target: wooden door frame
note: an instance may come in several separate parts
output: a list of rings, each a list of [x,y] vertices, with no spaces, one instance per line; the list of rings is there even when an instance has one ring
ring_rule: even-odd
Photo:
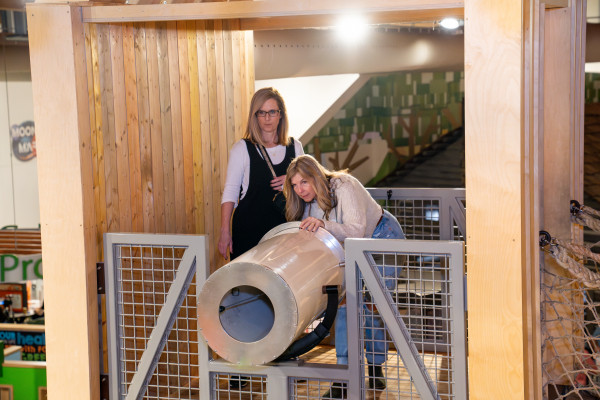
[[[503,398],[510,392],[513,398],[540,399],[539,280],[538,232],[548,201],[541,202],[542,180],[538,145],[547,142],[540,135],[541,127],[569,118],[568,142],[573,150],[560,156],[568,159],[569,173],[561,176],[561,184],[575,199],[582,200],[582,168],[581,101],[576,95],[581,93],[581,79],[570,86],[571,95],[567,115],[540,116],[546,94],[540,81],[544,64],[539,40],[543,33],[540,16],[552,8],[565,9],[573,16],[579,4],[577,0],[553,0],[540,5],[534,1],[371,0],[367,1],[305,0],[301,9],[295,2],[268,0],[207,3],[142,5],[60,5],[39,3],[27,5],[34,98],[34,112],[38,137],[38,160],[42,237],[44,246],[48,355],[48,393],[51,399],[99,398],[99,366],[96,283],[97,250],[93,214],[93,187],[82,178],[91,164],[86,154],[90,132],[83,31],[84,23],[192,19],[240,19],[241,29],[250,30],[326,26],[333,24],[335,17],[350,10],[367,15],[372,23],[424,20],[434,20],[446,14],[466,17],[465,42],[467,196],[469,334],[470,398]],[[556,55],[571,59],[569,79],[581,65],[581,50],[577,36],[583,21],[572,16],[567,24],[558,24],[562,33],[573,39],[569,44],[556,49]]]

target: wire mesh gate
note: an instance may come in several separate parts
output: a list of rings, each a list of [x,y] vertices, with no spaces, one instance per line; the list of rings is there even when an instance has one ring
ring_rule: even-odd
[[[368,190],[372,197],[379,202],[382,206],[396,217],[402,226],[407,239],[428,240],[455,240],[466,241],[466,200],[465,189],[405,188],[369,188]]]
[[[198,283],[206,279],[205,271],[208,264],[207,242],[205,236],[131,234],[104,234],[105,254],[107,332],[110,393],[110,399],[171,399],[198,398],[200,373],[198,359],[202,350],[197,325],[197,305]]]
[[[462,242],[440,241],[419,241],[355,239],[348,239],[346,243],[346,286],[357,290],[347,290],[349,329],[359,333],[359,352],[350,357],[349,364],[359,364],[359,370],[366,371],[366,350],[370,340],[360,327],[370,315],[367,310],[375,306],[381,315],[386,336],[396,351],[389,354],[384,366],[387,385],[386,392],[367,387],[363,378],[355,380],[355,393],[361,393],[361,398],[420,399],[468,399],[467,376],[464,275],[463,269],[464,247]]]
[[[465,344],[463,244],[434,241],[383,241],[364,239],[349,241],[346,247],[348,267],[346,271],[348,304],[348,336],[350,361],[348,367],[301,360],[250,368],[241,368],[214,357],[198,333],[196,296],[202,283],[207,277],[208,264],[205,237],[199,236],[108,234],[105,238],[107,270],[107,314],[111,399],[320,399],[332,383],[347,383],[350,398],[406,399],[468,399]],[[405,196],[413,190],[402,190],[403,199],[396,199],[385,192],[384,206],[409,202],[417,205],[411,212],[416,227],[404,226],[407,231],[435,239],[449,234],[462,237],[461,222],[442,216],[452,210],[446,200],[411,200]],[[366,386],[365,347],[369,342],[360,326],[366,317],[364,308],[375,305],[383,318],[383,329],[391,349],[384,367],[388,388],[374,389]],[[464,211],[464,202],[459,193],[450,200],[458,205],[458,211],[451,211],[460,218],[460,207]],[[230,383],[236,380],[247,384],[232,390]]]

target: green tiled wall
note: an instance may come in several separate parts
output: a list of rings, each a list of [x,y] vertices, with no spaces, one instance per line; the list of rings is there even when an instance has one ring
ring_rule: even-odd
[[[408,142],[408,138],[401,124],[396,121],[399,116],[407,118],[411,115],[420,113],[416,143],[420,143],[420,137],[434,117],[442,128],[434,134],[432,140],[451,130],[451,124],[442,113],[443,108],[448,108],[457,121],[461,121],[462,99],[464,95],[464,72],[459,72],[428,72],[418,73],[412,72],[391,74],[370,79],[357,93],[317,135],[320,142],[321,152],[343,151],[348,149],[351,135],[370,131],[387,132],[392,124],[394,143],[398,146],[405,146]],[[600,102],[600,74],[587,73],[585,77],[585,103]],[[314,153],[313,140],[306,147],[307,152]]]
[[[596,103],[600,102],[600,73],[585,73],[585,103]]]
[[[456,120],[461,121],[461,104],[464,94],[464,72],[448,72],[398,73],[371,78],[322,130],[316,135],[319,139],[321,152],[343,151],[348,149],[352,134],[376,131],[387,132],[392,128],[392,137],[396,146],[405,146],[408,142],[408,136],[398,119],[404,117],[408,121],[408,116],[418,114],[416,143],[420,143],[420,137],[425,131],[433,117],[440,126],[433,135],[432,140],[452,129],[451,123],[442,113],[443,108],[449,108]],[[314,153],[314,145],[312,139],[305,148],[308,153]]]
[[[375,131],[386,132],[392,127],[392,138],[396,146],[408,146],[408,136],[398,119],[418,114],[416,143],[420,143],[421,137],[429,125],[431,119],[435,119],[440,128],[433,134],[431,141],[435,141],[441,134],[445,134],[452,128],[450,122],[442,113],[443,109],[448,108],[456,121],[461,121],[462,101],[464,94],[464,72],[416,72],[398,73],[371,78],[338,113],[317,135],[322,153],[348,150],[352,134]],[[600,74],[586,73],[585,78],[585,103],[600,103]],[[374,182],[391,172],[396,166],[396,159],[387,153],[376,177],[372,178]],[[312,139],[305,148],[306,153],[314,154],[314,143]]]

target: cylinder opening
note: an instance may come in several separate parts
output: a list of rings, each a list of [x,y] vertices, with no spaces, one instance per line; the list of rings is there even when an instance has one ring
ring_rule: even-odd
[[[219,316],[222,327],[231,337],[239,341],[248,343],[258,341],[264,338],[271,330],[274,324],[274,308],[268,296],[263,292],[255,287],[243,285],[233,288],[225,294],[220,303],[219,312]]]

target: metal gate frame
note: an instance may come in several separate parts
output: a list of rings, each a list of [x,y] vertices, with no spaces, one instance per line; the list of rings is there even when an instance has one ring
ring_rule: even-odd
[[[105,234],[107,330],[108,334],[110,393],[112,399],[141,399],[146,392],[148,382],[162,353],[183,299],[187,294],[194,275],[196,295],[209,274],[208,248],[206,236],[185,235],[123,234]],[[466,351],[464,257],[464,243],[439,240],[401,240],[347,239],[346,244],[346,293],[348,300],[348,331],[349,365],[306,364],[302,361],[291,361],[248,368],[243,368],[224,361],[211,359],[211,352],[201,334],[198,338],[199,397],[204,400],[215,398],[217,388],[213,387],[218,374],[261,376],[267,384],[260,398],[279,399],[294,399],[293,387],[296,378],[328,381],[347,382],[350,395],[365,398],[361,386],[365,374],[360,362],[364,350],[361,342],[358,307],[360,303],[358,283],[360,277],[371,294],[392,339],[401,356],[403,365],[411,374],[414,386],[422,399],[435,399],[439,397],[401,317],[381,283],[383,279],[375,266],[369,264],[368,255],[372,252],[386,252],[398,254],[419,252],[423,255],[446,254],[450,258],[449,281],[444,283],[444,290],[451,294],[449,318],[453,326],[449,339],[452,355],[452,398],[459,400],[468,399]],[[122,361],[121,334],[118,323],[121,316],[117,302],[121,283],[117,271],[119,260],[119,246],[148,246],[185,248],[177,273],[170,285],[169,290],[146,344],[146,350],[136,364],[137,369],[128,387],[119,368]],[[396,207],[406,201],[415,206],[413,213],[432,204],[439,207],[439,220],[430,226],[435,232],[425,237],[444,239],[461,239],[465,237],[464,224],[465,216],[464,189],[369,189],[373,197],[383,203],[383,208]],[[197,298],[193,298],[194,303],[198,308]]]
[[[363,346],[357,342],[351,343],[351,332],[359,332],[359,305],[362,300],[356,296],[360,292],[358,275],[361,274],[405,366],[413,380],[421,399],[436,400],[440,398],[436,388],[429,376],[407,328],[384,285],[383,280],[376,267],[369,262],[367,255],[372,252],[439,254],[448,254],[450,261],[450,278],[447,290],[451,295],[450,314],[449,318],[455,327],[451,330],[450,347],[454,358],[453,363],[454,379],[453,394],[455,399],[468,399],[465,314],[466,306],[464,264],[464,242],[447,241],[387,240],[367,239],[346,239],[346,278],[348,317],[349,365],[359,366],[362,358]],[[350,393],[360,393],[363,373],[354,371],[356,379],[350,379],[349,386]]]
[[[144,395],[148,380],[155,368],[182,300],[188,290],[192,275],[196,275],[196,284],[199,289],[207,278],[209,268],[206,237],[182,235],[120,234],[106,234],[105,239],[107,267],[107,315],[111,398],[141,399]],[[348,330],[349,366],[317,364],[304,364],[300,361],[291,361],[255,367],[245,368],[220,360],[211,360],[209,348],[204,340],[200,340],[198,360],[200,399],[214,399],[215,389],[211,378],[214,374],[249,375],[263,375],[266,379],[266,392],[262,398],[276,399],[293,398],[291,385],[293,377],[300,378],[348,382],[349,393],[361,394],[359,398],[365,398],[361,383],[365,375],[360,362],[364,345],[360,341],[358,283],[358,275],[362,275],[392,339],[401,356],[404,365],[410,373],[421,398],[431,400],[439,398],[437,390],[429,377],[421,359],[402,320],[393,308],[392,300],[381,284],[382,278],[376,267],[370,264],[367,256],[371,252],[438,254],[448,254],[450,261],[450,277],[447,290],[451,292],[450,318],[453,324],[450,343],[453,356],[453,382],[452,389],[453,399],[468,399],[466,364],[466,340],[465,335],[463,254],[464,246],[462,242],[401,240],[348,239],[346,246],[346,292],[348,308]],[[123,354],[119,345],[121,338],[117,322],[120,317],[117,302],[120,284],[115,266],[118,262],[118,247],[124,245],[171,246],[186,247],[179,268],[146,346],[146,350],[139,361],[136,372],[125,394],[120,394],[119,389],[123,383],[119,364]]]
[[[382,206],[396,216],[404,228],[406,223],[403,220],[403,215],[396,214],[389,203],[393,201],[436,201],[439,205],[439,219],[438,223],[440,240],[464,240],[466,237],[466,211],[463,203],[466,199],[466,190],[463,188],[446,188],[442,189],[438,188],[366,188],[374,199],[382,203]],[[454,226],[453,222],[456,223],[461,238],[457,237],[454,231]],[[413,237],[409,234],[406,239],[428,239],[425,237]]]
[[[171,284],[143,354],[137,365],[137,369],[127,389],[126,399],[138,399],[142,398],[152,374],[156,368],[157,363],[181,306],[195,274],[196,276],[196,285],[206,280],[209,266],[208,253],[208,238],[203,235],[194,236],[189,235],[135,234],[108,233],[104,234],[105,259],[107,263],[105,270],[108,356],[109,372],[110,398],[115,399],[120,399],[124,396],[118,392],[123,383],[123,373],[119,364],[123,359],[121,342],[122,338],[118,323],[122,316],[122,311],[118,305],[119,296],[122,282],[118,273],[120,246],[170,246],[185,249],[174,280]]]

